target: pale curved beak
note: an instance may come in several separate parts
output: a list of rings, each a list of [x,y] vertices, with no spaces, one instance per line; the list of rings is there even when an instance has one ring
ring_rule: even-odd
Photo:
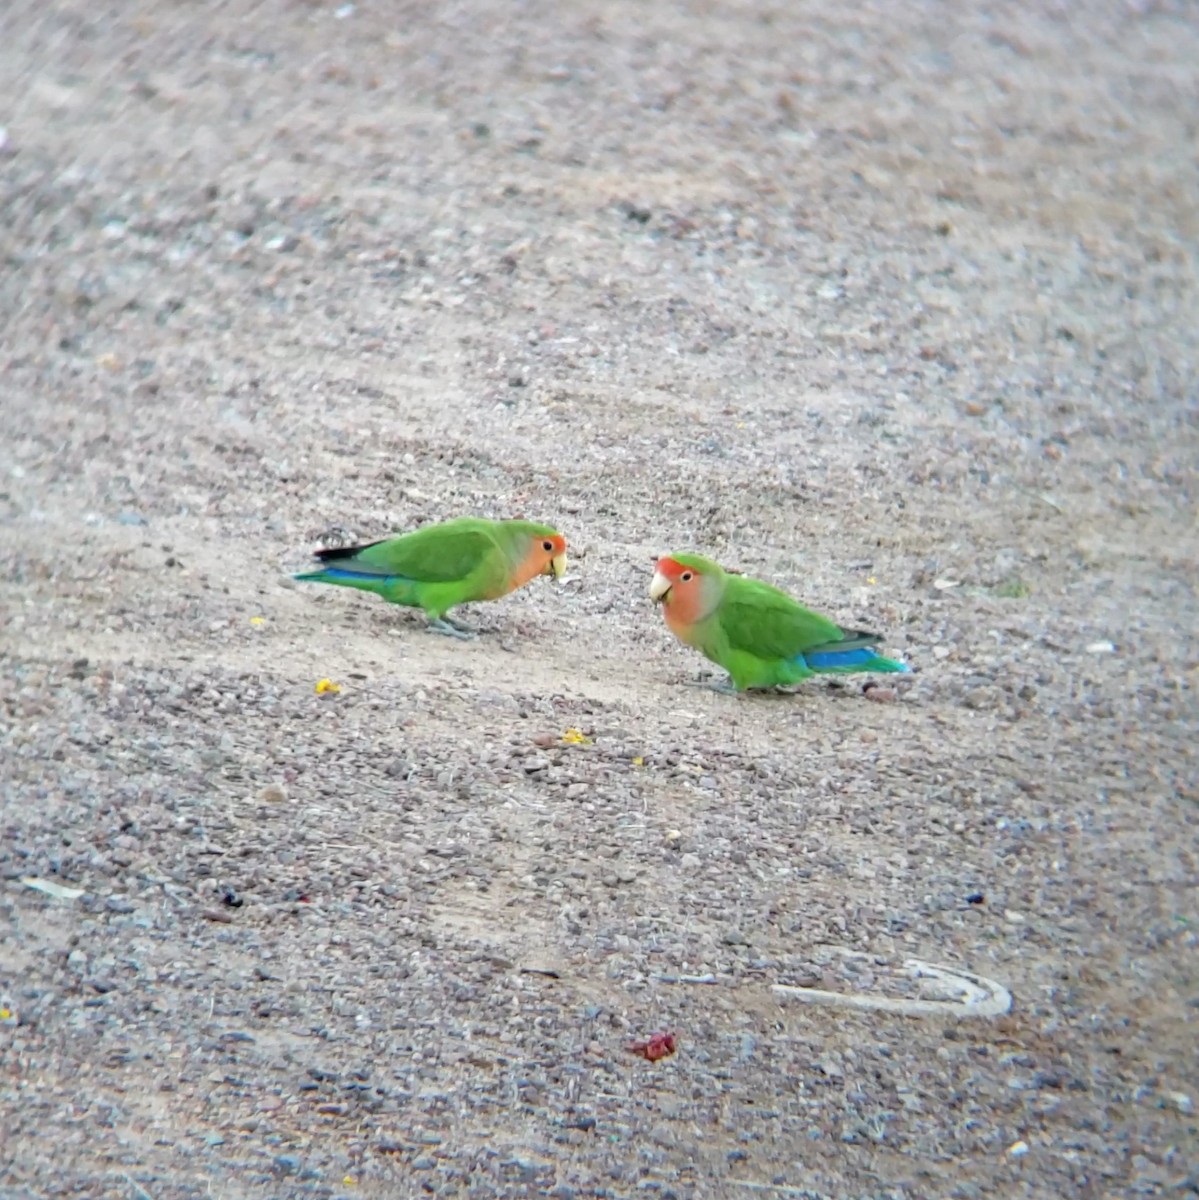
[[[649,588],[649,597],[656,602],[660,602],[664,600],[670,591],[672,586],[671,582],[662,572],[655,572]]]
[[[552,576],[555,580],[560,580],[565,576],[567,568],[567,554],[564,552],[553,557],[547,567],[545,573]]]

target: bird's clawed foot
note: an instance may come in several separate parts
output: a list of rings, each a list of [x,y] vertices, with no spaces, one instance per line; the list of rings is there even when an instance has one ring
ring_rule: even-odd
[[[451,637],[461,640],[473,640],[478,636],[476,630],[446,617],[430,619],[427,628],[429,632]]]

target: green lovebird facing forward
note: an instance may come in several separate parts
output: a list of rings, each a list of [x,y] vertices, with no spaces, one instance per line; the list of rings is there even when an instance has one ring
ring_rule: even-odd
[[[450,609],[464,603],[497,599],[527,584],[539,574],[561,579],[566,569],[566,541],[555,529],[528,521],[459,518],[360,546],[315,551],[322,568],[294,576],[296,580],[326,583],[372,592],[389,602],[425,610],[431,631],[461,638],[473,637],[476,631],[445,616]]]
[[[659,558],[649,591],[650,598],[662,604],[667,625],[679,639],[728,671],[735,691],[793,685],[817,673],[906,672],[910,669],[901,662],[881,657],[872,649],[882,638],[869,632],[845,630],[827,618],[804,607],[782,591],[761,581],[727,572],[716,563],[698,555],[678,553]]]

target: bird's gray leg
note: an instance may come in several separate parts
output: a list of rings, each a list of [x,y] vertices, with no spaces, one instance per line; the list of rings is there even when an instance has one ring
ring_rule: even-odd
[[[426,628],[428,632],[449,636],[461,640],[472,640],[478,635],[473,631],[459,626],[443,618],[430,618]]]
[[[462,633],[474,635],[478,633],[478,628],[454,619],[447,614],[441,618],[443,622]]]
[[[701,679],[689,680],[684,681],[687,686],[693,686],[713,691],[719,694],[726,695],[736,694],[736,689],[730,677],[723,680],[713,680],[702,678]]]

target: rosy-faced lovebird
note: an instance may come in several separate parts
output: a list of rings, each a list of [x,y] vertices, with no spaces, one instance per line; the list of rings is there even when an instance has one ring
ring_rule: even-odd
[[[297,580],[327,583],[372,592],[392,603],[424,609],[431,631],[463,638],[474,636],[474,630],[445,616],[451,608],[469,602],[497,599],[529,583],[536,575],[563,576],[566,569],[566,541],[554,528],[522,520],[494,520],[466,517],[426,526],[405,534],[354,547],[316,550],[321,568],[294,576]]]
[[[659,558],[649,591],[650,598],[662,605],[668,627],[682,641],[728,671],[735,691],[791,685],[819,673],[908,672],[906,664],[880,656],[872,649],[882,638],[869,632],[843,629],[827,618],[804,607],[782,591],[766,583],[723,570],[717,563],[698,555],[678,553]]]

